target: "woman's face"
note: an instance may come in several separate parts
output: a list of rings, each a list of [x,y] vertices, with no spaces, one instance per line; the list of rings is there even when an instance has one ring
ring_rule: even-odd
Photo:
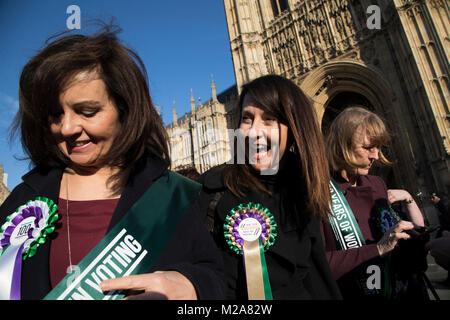
[[[88,167],[101,167],[104,165],[98,160],[108,152],[112,145],[115,138],[120,130],[121,126],[117,109],[108,96],[104,82],[100,78],[97,72],[94,71],[90,72],[81,72],[73,77],[69,85],[60,95],[59,99],[60,107],[52,113],[50,121],[50,129],[57,142],[59,148],[71,161],[75,166]]]
[[[369,139],[366,134],[361,134],[356,140],[353,149],[353,153],[358,165],[365,166],[357,168],[357,175],[367,175],[374,161],[379,159],[379,146],[373,145]]]
[[[249,149],[245,148],[246,152],[246,156],[253,168],[259,171],[267,169],[273,169],[270,171],[273,175],[278,171],[280,159],[281,160],[286,149],[288,131],[288,127],[281,123],[279,123],[274,115],[269,114],[257,106],[249,94],[244,97],[242,108],[240,127],[241,133],[246,137],[249,144]]]

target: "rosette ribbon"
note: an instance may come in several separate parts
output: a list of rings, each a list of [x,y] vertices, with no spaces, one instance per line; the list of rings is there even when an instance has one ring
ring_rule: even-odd
[[[272,300],[272,295],[267,267],[264,254],[275,241],[277,225],[273,216],[268,209],[257,203],[250,202],[246,204],[241,204],[230,211],[225,220],[224,229],[224,233],[225,239],[230,248],[239,255],[243,255],[244,266],[246,275],[248,298],[250,300]]]
[[[57,206],[52,200],[44,197],[38,197],[34,200],[30,200],[26,204],[21,206],[13,213],[8,216],[5,223],[0,227],[0,299],[5,300],[20,300],[21,277],[22,261],[35,255],[38,247],[46,242],[47,236],[55,230],[54,222],[58,219]]]
[[[383,207],[379,207],[377,210],[377,224],[380,232],[383,234],[401,220],[397,213],[389,205],[389,208]],[[386,256],[384,264],[384,286],[383,295],[388,298],[390,298],[391,291],[390,278],[389,273],[390,275],[390,264],[391,256],[390,254]]]

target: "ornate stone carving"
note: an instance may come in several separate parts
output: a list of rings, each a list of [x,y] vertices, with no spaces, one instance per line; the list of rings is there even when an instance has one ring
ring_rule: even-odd
[[[443,54],[448,36],[442,33],[448,23],[448,15],[444,15],[448,8],[446,0],[303,0],[287,0],[289,8],[274,18],[260,14],[265,10],[270,13],[271,0],[254,0],[245,2],[249,13],[246,21],[242,21],[242,13],[239,21],[232,20],[231,11],[241,12],[242,6],[241,1],[225,1],[228,24],[232,30],[245,30],[244,24],[254,26],[253,34],[245,35],[255,45],[258,59],[265,59],[258,65],[264,70],[256,70],[255,74],[262,72],[278,73],[290,77],[298,83],[302,82],[309,73],[313,73],[326,62],[339,63],[347,63],[352,59],[358,65],[373,66],[378,64],[380,74],[398,95],[395,112],[399,113],[415,109],[419,116],[406,117],[405,121],[426,116],[429,122],[435,121],[437,133],[420,125],[416,131],[414,123],[409,123],[410,132],[418,142],[425,134],[433,137],[430,143],[434,143],[434,150],[441,150],[442,154],[450,150],[450,138],[444,139],[445,149],[435,143],[446,133],[447,120],[433,119],[429,115],[438,114],[442,108],[442,103],[448,95],[448,87],[443,86],[444,78],[429,85],[428,77],[423,71],[431,63],[430,69],[437,70],[448,80],[448,70],[441,67],[448,65],[448,56]],[[255,53],[249,54],[248,45],[242,38],[245,34],[241,33],[230,39],[236,74],[239,88],[247,79],[241,75],[253,60]],[[367,28],[367,7],[371,4],[383,6],[383,18],[381,30],[372,30]],[[321,84],[321,92],[331,89],[334,84],[344,80],[330,77]],[[424,33],[429,34],[434,42],[431,47],[428,43],[430,36],[424,36],[427,46],[420,49],[413,46]],[[432,50],[440,54],[431,54],[428,60],[417,54],[417,50]],[[402,105],[415,98],[425,102],[420,109],[416,106]],[[413,63],[423,64],[424,68],[410,68]],[[406,87],[403,79],[413,79]],[[418,154],[422,152],[419,146],[413,151]],[[429,98],[430,93],[437,99]],[[238,29],[235,23],[242,24]],[[435,170],[432,177],[438,176]]]

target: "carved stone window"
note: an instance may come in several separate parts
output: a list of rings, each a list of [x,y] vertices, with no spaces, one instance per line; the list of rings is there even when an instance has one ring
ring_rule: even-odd
[[[272,8],[274,16],[275,17],[279,15],[284,11],[289,9],[288,1],[286,0],[271,0]]]

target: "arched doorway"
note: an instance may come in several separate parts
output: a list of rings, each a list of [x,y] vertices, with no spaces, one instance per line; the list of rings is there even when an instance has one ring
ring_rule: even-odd
[[[347,91],[343,91],[338,93],[333,97],[326,103],[325,110],[322,117],[321,124],[322,133],[326,136],[328,132],[328,129],[331,123],[341,111],[350,106],[360,106],[364,107],[369,110],[374,111],[374,107],[366,97],[358,93],[354,92]]]

